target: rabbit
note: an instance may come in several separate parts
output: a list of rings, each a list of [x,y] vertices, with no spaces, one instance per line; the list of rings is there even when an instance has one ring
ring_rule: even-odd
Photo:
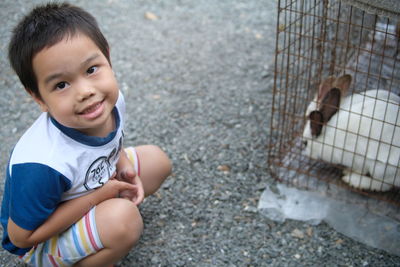
[[[352,76],[347,74],[337,78],[329,77],[321,83],[317,95],[309,105],[306,112],[307,118],[303,133],[303,141],[305,148],[303,153],[313,159],[320,159],[326,162],[344,166],[342,180],[351,186],[358,189],[376,191],[387,191],[400,185],[400,96],[385,90],[370,90],[351,94],[346,96],[346,92],[351,84]]]

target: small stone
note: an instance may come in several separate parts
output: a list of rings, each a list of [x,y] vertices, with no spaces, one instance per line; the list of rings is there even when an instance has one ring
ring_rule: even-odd
[[[308,228],[307,228],[306,232],[309,237],[312,237],[313,233],[313,229],[310,227]]]
[[[158,20],[158,15],[157,17],[154,13],[150,12],[145,12],[145,15],[144,15],[146,19],[151,20],[153,21]]]
[[[302,239],[304,238],[304,233],[298,229],[297,228],[293,230],[291,234],[292,236],[297,238]]]
[[[335,241],[336,245],[340,245],[344,243],[344,240],[343,239],[339,239]]]
[[[227,165],[221,165],[216,168],[220,171],[227,172],[231,171],[230,170],[230,167]]]

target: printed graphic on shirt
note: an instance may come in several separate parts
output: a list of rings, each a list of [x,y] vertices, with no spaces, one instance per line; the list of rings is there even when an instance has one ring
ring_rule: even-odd
[[[113,149],[108,156],[102,156],[98,158],[92,163],[90,165],[86,173],[85,179],[84,186],[88,191],[99,187],[103,185],[112,175],[115,170],[115,166],[118,154],[122,147],[122,136],[119,140],[118,148]]]

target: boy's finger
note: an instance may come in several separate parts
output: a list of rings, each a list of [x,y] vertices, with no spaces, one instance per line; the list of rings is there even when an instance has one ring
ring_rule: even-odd
[[[126,170],[128,171],[125,171],[121,173],[121,178],[124,180],[128,180],[126,181],[132,182],[136,175],[136,172],[131,170]]]
[[[135,190],[135,191],[137,190],[137,186],[134,184],[129,183],[125,182],[120,182],[122,183],[121,187],[122,186],[121,190],[126,190],[124,189],[131,190]]]
[[[133,180],[135,178],[136,174],[136,172],[132,170],[128,170],[125,174],[126,174],[126,178],[130,178],[128,179]]]
[[[139,189],[137,193],[136,200],[134,203],[135,205],[139,205],[141,202],[142,204],[142,202],[144,198],[144,191]]]
[[[133,199],[132,200],[133,204],[137,206],[140,204],[141,204],[141,203],[143,199],[142,199],[137,196],[138,197],[136,197]]]

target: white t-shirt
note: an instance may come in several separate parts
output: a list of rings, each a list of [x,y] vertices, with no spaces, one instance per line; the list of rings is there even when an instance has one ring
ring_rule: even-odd
[[[115,119],[116,129],[105,138],[87,136],[74,129],[65,127],[57,122],[47,113],[42,113],[39,117],[20,139],[12,152],[7,170],[5,187],[2,206],[1,219],[4,228],[3,245],[7,250],[19,250],[9,241],[6,229],[9,216],[19,226],[28,230],[34,230],[44,222],[62,201],[72,199],[87,194],[92,190],[101,186],[112,176],[116,169],[116,165],[123,142],[123,133],[125,106],[123,95],[119,91],[119,96],[113,112]],[[23,252],[15,251],[17,255]]]

